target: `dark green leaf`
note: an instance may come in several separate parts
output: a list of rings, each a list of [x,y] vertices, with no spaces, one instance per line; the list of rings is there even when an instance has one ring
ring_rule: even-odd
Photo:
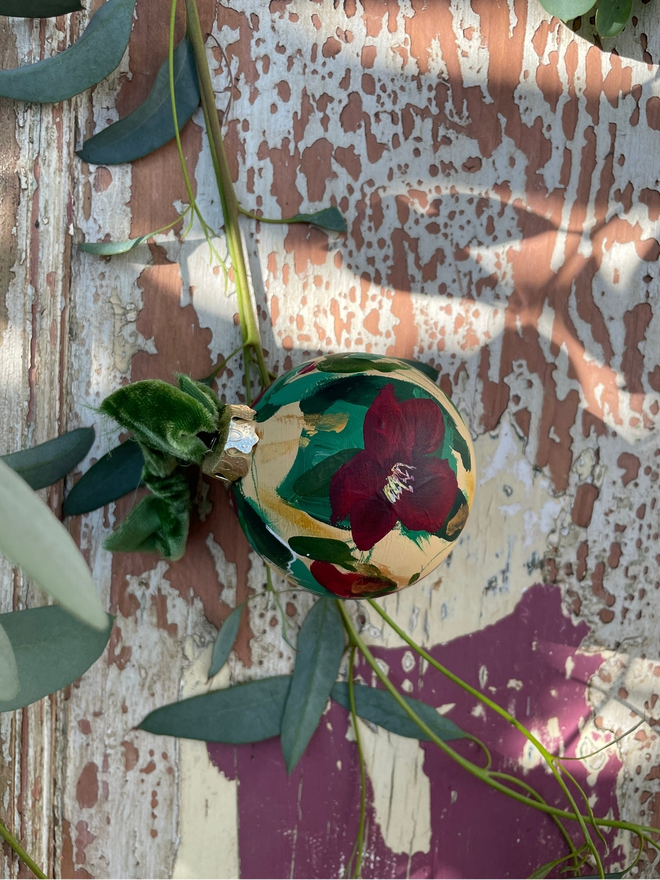
[[[37,490],[56,483],[74,468],[87,454],[93,443],[95,436],[94,427],[77,429],[31,448],[1,457],[3,461],[23,478],[33,490]]]
[[[359,716],[395,734],[424,741],[430,741],[428,736],[416,725],[388,692],[384,690],[361,685],[354,685],[356,711]],[[444,741],[462,738],[465,734],[454,722],[437,713],[435,709],[424,702],[404,696],[405,701],[437,736]],[[332,689],[331,697],[350,712],[350,703],[347,683],[336,683]]]
[[[328,493],[330,481],[339,468],[362,450],[358,448],[350,449],[351,448],[338,451],[324,459],[297,478],[293,485],[293,492],[301,496],[308,496]]]
[[[144,460],[140,446],[136,442],[129,440],[107,453],[83,475],[64,500],[63,511],[65,516],[79,515],[99,508],[137,489],[141,482]]]
[[[306,223],[315,227],[331,231],[343,233],[347,232],[347,224],[339,209],[334,206],[311,214],[298,214],[291,218],[287,218],[284,222],[289,224]]]
[[[597,0],[540,0],[541,4],[545,10],[563,21],[570,21],[577,17],[588,13],[596,4]]]
[[[294,552],[300,556],[323,562],[330,562],[337,565],[354,572],[357,562],[352,556],[349,547],[343,542],[338,540],[305,536],[293,536],[289,541],[289,545]]]
[[[83,242],[78,245],[79,249],[86,252],[98,255],[110,256],[128,252],[137,247],[144,242],[148,240],[151,236],[156,234],[156,232],[151,232],[139,237],[125,241],[115,242]]]
[[[629,868],[619,872],[605,873],[603,878],[623,878],[630,869]],[[581,878],[581,880],[597,880],[598,875],[586,875]],[[541,876],[546,876],[544,875],[538,875]]]
[[[292,676],[277,676],[207,693],[161,707],[148,715],[138,727],[150,733],[207,741],[235,744],[256,742],[276,736],[280,733],[284,707]]]
[[[297,646],[298,652],[291,685],[282,720],[281,742],[288,773],[292,772],[302,756],[319,722],[336,678],[344,648],[344,632],[341,618],[333,600],[319,599],[309,612],[298,635]]]
[[[112,165],[130,162],[147,155],[175,138],[169,83],[169,63],[167,58],[160,67],[151,90],[146,100],[129,115],[106,128],[85,142],[77,154],[84,161],[96,164]],[[174,82],[178,125],[181,130],[199,105],[200,96],[192,44],[186,35],[174,52]]]
[[[112,618],[107,617],[107,627],[99,631],[82,623],[58,606],[47,606],[28,610],[0,614],[0,622],[11,643],[16,659],[20,689],[13,699],[0,702],[0,712],[7,712],[30,704],[62,688],[76,680],[100,657],[108,641],[112,625]]]
[[[211,666],[209,672],[209,679],[217,674],[224,665],[228,658],[236,639],[238,632],[243,608],[245,603],[242,603],[235,608],[223,623],[217,636],[213,651]]]
[[[106,0],[93,17],[85,32],[72,46],[53,57],[19,68],[0,71],[0,95],[18,100],[39,103],[58,103],[84,91],[107,76],[119,65],[130,37],[135,0]]]
[[[440,375],[439,371],[430,365],[425,363],[410,359],[400,358],[403,362],[419,370],[429,377],[435,383]]]
[[[618,35],[624,28],[631,14],[632,8],[632,0],[600,0],[595,21],[599,35],[603,38],[612,38]]]
[[[38,18],[55,17],[83,9],[79,0],[0,0],[0,15],[15,17]]]

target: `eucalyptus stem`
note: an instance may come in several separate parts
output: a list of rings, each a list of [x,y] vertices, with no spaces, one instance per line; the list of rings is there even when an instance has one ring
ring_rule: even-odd
[[[252,301],[239,218],[240,212],[227,160],[221,128],[215,104],[215,96],[206,54],[204,40],[196,0],[185,0],[189,35],[194,52],[200,88],[202,106],[225,224],[228,247],[236,286],[241,332],[244,346],[250,346],[251,352],[246,351],[246,365],[252,353],[258,368],[262,388],[269,384],[268,370],[265,363],[258,324]],[[250,384],[246,372],[246,386]]]
[[[354,856],[356,856],[355,870],[352,874],[353,878],[359,878],[361,874],[363,850],[366,807],[366,777],[364,756],[359,728],[355,702],[353,674],[355,657],[357,646],[353,643],[350,650],[348,669],[348,687],[352,721],[358,753],[360,770],[360,814],[358,832],[353,852],[347,866],[347,876]]]
[[[404,632],[374,600],[368,599],[369,603],[390,626],[416,653],[453,682],[479,700],[505,719],[521,733],[540,753],[556,780],[574,813],[574,817],[578,822],[588,848],[594,857],[599,875],[604,877],[604,869],[600,856],[587,827],[587,822],[579,811],[574,798],[561,775],[561,770],[557,768],[554,757],[528,729],[512,715],[484,694],[461,679],[441,664]],[[591,813],[587,820],[600,836],[600,832]]]
[[[46,876],[2,822],[0,822],[0,835],[22,861],[26,864],[36,877],[41,880],[45,880]]]

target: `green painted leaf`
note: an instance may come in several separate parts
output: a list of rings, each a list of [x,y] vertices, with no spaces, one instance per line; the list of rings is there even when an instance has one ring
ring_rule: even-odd
[[[157,233],[155,231],[133,239],[117,242],[83,242],[78,245],[79,249],[92,254],[108,256],[122,254],[130,251],[146,241],[151,237]]]
[[[238,632],[242,614],[245,603],[244,602],[235,608],[223,623],[220,629],[214,645],[211,666],[209,672],[209,679],[217,674],[224,665],[228,658],[236,639]]]
[[[159,69],[147,99],[129,115],[109,126],[85,142],[77,154],[84,161],[95,164],[112,165],[130,162],[147,155],[175,138],[169,83],[169,63],[167,58]],[[201,101],[192,45],[187,35],[174,51],[174,79],[178,125],[180,131],[193,114]]]
[[[32,489],[37,490],[51,485],[57,482],[67,474],[86,456],[94,441],[95,435],[94,427],[77,429],[31,448],[4,456],[0,459],[22,477]]]
[[[354,572],[357,562],[352,556],[349,547],[342,541],[331,539],[300,536],[294,536],[288,541],[291,549],[300,556],[323,562],[329,562],[343,567]]]
[[[19,688],[19,682],[16,661],[10,639],[0,623],[0,701],[8,701],[12,699],[17,695]]]
[[[107,620],[87,565],[72,537],[49,508],[18,474],[0,460],[0,551],[40,587],[81,620],[99,629],[105,628]]]
[[[310,214],[298,214],[291,218],[287,218],[284,222],[289,224],[306,223],[315,227],[331,231],[342,233],[347,232],[347,225],[345,219],[339,210],[335,206]]]
[[[327,495],[332,478],[338,469],[362,450],[361,448],[353,448],[349,449],[343,449],[327,457],[299,476],[292,485],[293,492],[301,496],[314,496],[322,494]]]
[[[104,506],[138,488],[141,483],[144,460],[139,444],[135,441],[129,440],[107,453],[83,475],[66,497],[63,506],[63,516],[73,516],[82,514]]]
[[[13,17],[38,18],[54,17],[81,10],[82,8],[80,0],[0,0],[0,15]]]
[[[114,620],[104,613],[103,628],[93,629],[80,622],[58,606],[45,606],[0,615],[0,621],[14,650],[20,687],[16,695],[9,700],[0,700],[0,712],[7,712],[30,704],[56,691],[77,680],[102,654],[108,641]]]
[[[584,15],[590,11],[596,4],[599,0],[540,0],[541,4],[545,10],[563,21],[570,21],[579,16]]]
[[[107,0],[92,18],[83,35],[72,46],[53,57],[14,69],[0,71],[0,95],[18,100],[37,103],[57,103],[80,93],[107,77],[120,63],[130,37],[135,0]]]
[[[333,600],[319,599],[309,612],[300,630],[297,641],[298,652],[291,685],[282,720],[281,745],[288,773],[292,772],[303,754],[318,724],[337,676],[344,647],[344,632],[341,618]]]
[[[415,724],[387,691],[362,685],[354,685],[356,711],[359,716],[395,734],[424,741],[430,741],[428,736]],[[404,696],[404,699],[408,704],[437,736],[444,741],[462,738],[465,734],[454,722],[438,714],[434,708],[419,700]],[[347,683],[342,682],[334,685],[331,694],[332,698],[350,712],[350,703]]]
[[[164,706],[149,714],[138,727],[150,733],[214,742],[236,744],[257,742],[279,735],[281,728],[283,711],[292,676],[276,676],[214,691]]]
[[[249,501],[241,493],[239,480],[232,487],[232,492],[241,526],[251,544],[257,552],[281,571],[285,571],[294,558],[287,544],[280,540],[274,532],[269,529],[258,512],[254,509]]]
[[[440,375],[439,371],[430,365],[428,364],[411,359],[399,358],[403,362],[421,371],[435,383]]]
[[[358,354],[345,355],[343,354],[337,354],[328,356],[317,364],[317,370],[322,372],[339,373],[355,373],[364,372],[372,370],[385,373],[395,372],[401,368],[400,363],[384,359],[372,359],[368,356],[362,356]]]
[[[632,0],[600,0],[596,15],[595,23],[599,34],[602,38],[612,38],[618,35],[624,28],[631,14],[632,8]]]

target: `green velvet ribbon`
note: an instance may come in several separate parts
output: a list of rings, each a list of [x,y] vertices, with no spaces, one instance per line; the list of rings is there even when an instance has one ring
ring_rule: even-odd
[[[185,469],[191,465],[201,465],[206,456],[223,449],[227,438],[231,419],[231,409],[222,403],[210,388],[180,373],[177,387],[160,380],[146,380],[133,383],[119,389],[105,399],[101,405],[101,412],[113,418],[121,427],[130,431],[141,447],[145,462],[141,479],[150,492],[129,514],[126,519],[104,544],[106,549],[116,552],[160,552],[166,559],[177,560],[184,554],[189,527],[191,503],[189,483]]]

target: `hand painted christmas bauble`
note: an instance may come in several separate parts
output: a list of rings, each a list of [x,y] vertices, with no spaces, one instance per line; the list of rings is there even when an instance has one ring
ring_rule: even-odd
[[[378,596],[409,586],[432,571],[449,553],[466,522],[473,498],[475,483],[474,453],[468,430],[452,403],[423,372],[404,360],[363,354],[338,354],[312,360],[280,376],[255,403],[257,442],[247,474],[232,484],[233,497],[241,524],[254,550],[289,581],[312,592],[349,598]]]

